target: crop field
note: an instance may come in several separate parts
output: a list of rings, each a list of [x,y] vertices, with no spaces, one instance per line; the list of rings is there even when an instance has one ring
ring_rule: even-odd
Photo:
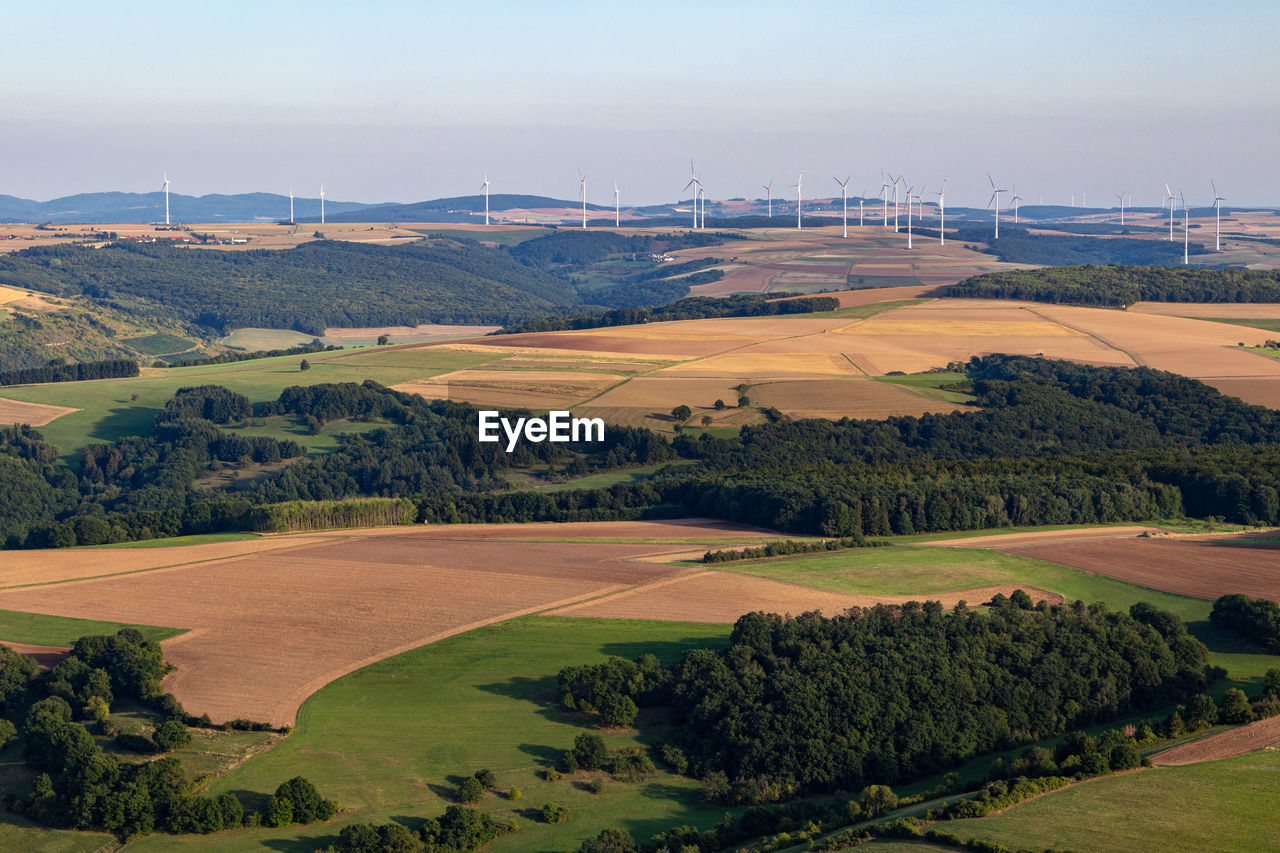
[[[986,818],[948,822],[944,828],[965,838],[973,837],[1025,849],[1068,849],[1122,853],[1150,849],[1158,839],[1158,849],[1172,853],[1199,853],[1203,851],[1259,851],[1280,849],[1280,830],[1275,822],[1276,778],[1280,771],[1280,752],[1270,751],[1189,766],[1157,768],[1103,777],[1027,801],[1000,814]]]
[[[318,688],[344,674],[379,659],[472,628],[659,578],[679,570],[674,567],[625,559],[667,550],[680,550],[680,545],[544,542],[485,540],[482,529],[449,528],[453,538],[440,539],[401,528],[363,536],[325,534],[237,541],[175,549],[109,549],[18,553],[0,569],[0,606],[10,610],[185,629],[186,633],[165,642],[166,654],[178,669],[164,683],[189,708],[221,720],[242,717],[290,724],[301,702]],[[649,524],[632,527],[612,524],[611,533],[630,532],[635,538],[740,534],[734,526]]]
[[[1153,757],[1153,763],[1162,766],[1180,766],[1229,758],[1254,752],[1280,744],[1280,717],[1270,717],[1240,727],[1234,728],[1186,743],[1160,753]]]
[[[60,417],[79,411],[79,409],[63,406],[27,402],[4,398],[0,398],[0,424],[25,424],[33,426],[42,426],[51,422]]]
[[[626,380],[627,376],[596,372],[557,370],[514,370],[468,369],[438,375],[428,380],[410,382],[392,386],[395,390],[419,394],[425,397],[460,401],[485,406],[509,406],[536,409],[562,409],[595,396],[610,386]]]
[[[1213,599],[1227,593],[1239,593],[1280,601],[1280,550],[1273,547],[1248,547],[1249,540],[1208,537],[1203,539],[1123,538],[1002,545],[1003,550],[1116,578],[1151,588],[1200,598]]]

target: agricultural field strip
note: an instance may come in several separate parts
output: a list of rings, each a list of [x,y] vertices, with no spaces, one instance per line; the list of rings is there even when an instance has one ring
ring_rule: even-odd
[[[1280,717],[1270,717],[1176,745],[1153,756],[1153,763],[1162,766],[1178,766],[1228,758],[1280,745]]]
[[[1137,366],[1147,366],[1147,362],[1138,354],[1128,351],[1098,334],[1071,324],[1061,320],[1056,320],[1047,316],[1033,307],[1028,307],[1029,311],[1047,321],[1081,333],[1111,349],[1121,353],[1127,357]]]

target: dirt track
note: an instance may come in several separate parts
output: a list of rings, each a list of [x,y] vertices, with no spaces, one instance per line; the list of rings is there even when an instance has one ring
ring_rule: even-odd
[[[1272,717],[1169,749],[1152,757],[1152,763],[1163,766],[1180,766],[1233,757],[1280,744],[1280,717]]]

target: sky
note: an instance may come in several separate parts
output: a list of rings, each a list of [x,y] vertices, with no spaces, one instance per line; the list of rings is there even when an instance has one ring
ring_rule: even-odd
[[[693,159],[711,198],[762,197],[771,179],[776,196],[792,197],[802,169],[805,198],[839,195],[834,178],[852,174],[849,192],[876,196],[884,169],[934,193],[946,176],[948,204],[983,206],[991,195],[986,173],[1030,202],[1112,205],[1126,191],[1137,205],[1159,205],[1165,179],[1194,206],[1212,201],[1211,178],[1230,205],[1280,205],[1280,93],[1274,65],[1280,6],[1275,0],[1003,2],[819,0],[704,2],[447,2],[386,0],[195,4],[64,2],[12,4],[5,12],[0,42],[6,73],[0,92],[0,193],[43,200],[79,192],[158,190],[166,170],[175,193],[287,192],[361,202],[405,202],[476,193],[487,171],[492,190],[578,198],[579,170],[586,174],[590,201],[611,204],[616,180],[624,204],[663,203],[681,197]]]

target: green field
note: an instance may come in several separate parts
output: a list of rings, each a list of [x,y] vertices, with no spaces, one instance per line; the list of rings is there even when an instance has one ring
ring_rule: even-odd
[[[932,300],[920,298],[895,300],[863,305],[855,305],[824,312],[817,312],[809,314],[788,316],[831,317],[854,319],[866,319],[894,309],[927,302]],[[903,284],[919,284],[913,279]],[[825,294],[812,294],[819,297]]]
[[[250,352],[269,351],[277,349],[285,349],[308,344],[315,340],[315,336],[289,329],[240,328],[221,339],[220,343],[226,346]]]
[[[968,403],[974,400],[974,395],[944,387],[967,381],[965,374],[950,372],[937,372],[873,377],[875,380],[908,388],[929,398],[954,403]]]
[[[607,488],[619,484],[633,484],[648,479],[656,471],[669,465],[688,465],[694,462],[677,460],[673,462],[665,462],[619,471],[614,471],[592,475],[560,483],[556,483],[535,487],[535,491],[554,492],[581,489]]]
[[[392,426],[385,422],[366,422],[341,419],[326,423],[318,434],[312,436],[306,427],[292,417],[273,416],[247,426],[233,425],[221,427],[224,431],[249,437],[269,437],[282,440],[293,439],[308,453],[328,453],[339,447],[338,435],[362,433]]]
[[[1179,615],[1187,623],[1189,631],[1209,647],[1212,663],[1227,668],[1233,678],[1260,678],[1268,668],[1280,667],[1280,656],[1264,654],[1244,643],[1234,633],[1218,630],[1208,623],[1210,601],[1157,591],[1035,559],[984,549],[895,545],[887,548],[859,549],[756,561],[740,561],[717,564],[715,568],[850,594],[917,595],[921,596],[982,586],[1024,584],[1061,594],[1068,600],[1105,603],[1112,610],[1124,610],[1141,600]]]
[[[110,442],[122,436],[145,434],[165,403],[179,387],[216,383],[247,396],[252,401],[275,400],[286,386],[374,380],[386,386],[486,363],[497,356],[432,348],[319,352],[306,357],[312,369],[299,371],[300,356],[286,356],[225,364],[165,369],[133,378],[8,387],[3,396],[19,400],[72,407],[82,410],[63,416],[39,429],[46,439],[60,448],[66,461],[77,463],[79,450],[88,444]]]
[[[142,353],[156,356],[181,352],[189,349],[196,345],[195,341],[164,332],[158,332],[140,337],[121,339],[121,342],[135,350]]]
[[[528,240],[547,236],[554,232],[548,228],[531,228],[523,227],[518,230],[501,230],[501,226],[495,226],[490,230],[438,229],[410,229],[429,237],[441,237],[457,240],[472,240],[504,246],[515,246]]]
[[[125,627],[137,628],[147,639],[162,640],[184,633],[184,629],[139,625],[107,621],[98,621],[6,610],[0,610],[0,639],[12,642],[40,645],[69,646],[82,636],[111,634]]]
[[[0,810],[0,850],[27,853],[99,853],[99,851],[112,849],[115,845],[114,837],[103,833],[57,830],[40,827],[6,810]]]
[[[241,540],[257,538],[258,534],[235,532],[223,532],[221,533],[195,534],[184,536],[124,542],[95,546],[91,546],[82,550],[101,549],[142,549],[162,547],[175,547]]]
[[[1103,777],[1028,801],[993,817],[943,823],[942,828],[965,838],[986,839],[1014,847],[1038,850],[1048,848],[1124,853],[1158,848],[1169,853],[1198,853],[1202,851],[1260,851],[1280,849],[1280,826],[1275,819],[1280,776],[1280,752],[1268,751],[1196,765],[1152,769]]]
[[[640,784],[611,783],[605,792],[595,796],[578,786],[590,773],[552,783],[536,778],[535,770],[549,765],[582,729],[579,719],[556,708],[555,673],[565,665],[597,661],[610,654],[631,658],[650,651],[670,661],[692,646],[725,643],[730,626],[680,623],[528,617],[467,633],[381,661],[327,685],[302,705],[294,734],[267,753],[244,764],[216,782],[211,792],[235,791],[254,808],[283,780],[302,774],[314,781],[325,795],[339,800],[344,813],[323,826],[245,830],[209,836],[152,836],[130,846],[129,850],[271,850],[309,853],[332,842],[345,822],[402,820],[412,827],[444,810],[461,775],[486,767],[496,772],[501,792],[519,786],[524,796],[517,802],[490,794],[482,807],[501,814],[522,813],[552,801],[570,808],[572,820],[555,826],[522,819],[523,831],[497,840],[487,851],[568,851],[606,826],[622,826],[641,838],[682,822],[708,827],[723,815],[723,807],[704,807],[697,802],[698,782],[666,773]],[[643,740],[629,733],[605,733],[611,747],[634,745]]]
[[[1280,319],[1274,318],[1224,318],[1194,317],[1189,319],[1205,320],[1274,332],[1280,332]]]

